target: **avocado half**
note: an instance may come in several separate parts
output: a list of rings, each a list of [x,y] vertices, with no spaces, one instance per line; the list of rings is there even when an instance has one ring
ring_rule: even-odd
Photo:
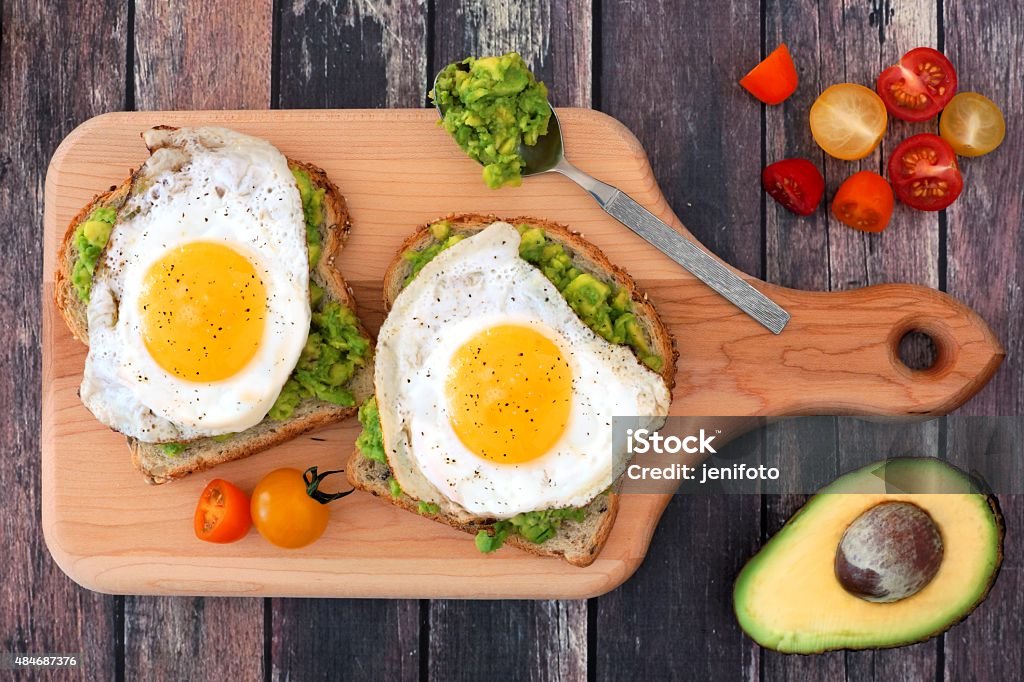
[[[734,609],[741,628],[761,646],[782,652],[808,654],[840,649],[888,648],[911,644],[936,636],[967,616],[987,595],[1002,561],[1003,523],[996,498],[984,493],[974,480],[951,465],[935,458],[899,458],[873,464],[839,477],[808,501],[742,569],[734,588]],[[892,603],[869,602],[846,591],[835,576],[834,564],[837,548],[848,526],[863,513],[879,503],[896,501],[913,503],[928,513],[939,530],[945,550],[936,576],[916,594]]]

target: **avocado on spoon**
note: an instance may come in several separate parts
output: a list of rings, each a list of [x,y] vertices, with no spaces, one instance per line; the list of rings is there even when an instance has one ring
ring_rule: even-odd
[[[594,178],[575,167],[565,157],[561,132],[557,116],[546,100],[546,91],[540,83],[540,88],[532,93],[545,96],[544,102],[551,111],[546,133],[537,135],[533,145],[525,135],[517,149],[522,162],[519,173],[525,177],[555,172],[568,177],[588,192],[606,212],[691,273],[775,334],[779,334],[789,321],[791,315],[724,265],[657,217],[619,189]],[[470,71],[469,63],[461,62],[441,70],[435,78],[432,93],[438,113],[444,119],[447,107],[447,98],[439,96],[439,79],[451,73],[452,66],[459,71]],[[494,57],[474,60],[478,63],[502,58]],[[501,181],[494,185],[488,177],[488,184],[500,187]]]

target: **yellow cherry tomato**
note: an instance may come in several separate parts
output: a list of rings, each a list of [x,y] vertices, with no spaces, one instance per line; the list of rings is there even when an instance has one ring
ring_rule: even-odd
[[[942,112],[939,128],[941,137],[947,141],[958,155],[971,157],[984,155],[999,147],[1005,136],[1005,120],[999,107],[991,100],[984,96],[974,92],[962,92],[953,97]]]
[[[330,512],[325,503],[344,496],[351,492],[327,494],[316,489],[325,476],[339,472],[333,471],[317,474],[317,467],[312,467],[305,472],[289,468],[277,469],[268,474],[258,483],[251,496],[251,514],[253,523],[261,535],[274,545],[285,548],[299,548],[312,543],[322,535],[329,521]]]
[[[875,91],[861,85],[850,83],[843,83],[829,87],[816,99],[810,110],[809,119],[812,135],[821,148],[830,155],[843,160],[856,160],[869,155],[878,145],[885,132],[888,118],[884,103]]]

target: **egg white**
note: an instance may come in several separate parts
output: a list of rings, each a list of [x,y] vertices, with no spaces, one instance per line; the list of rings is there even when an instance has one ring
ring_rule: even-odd
[[[285,157],[266,141],[221,128],[153,129],[146,134],[146,143],[154,151],[139,172],[95,272],[88,310],[90,345],[80,392],[82,400],[100,421],[125,434],[146,442],[185,440],[246,430],[263,419],[297,362],[308,335],[310,319],[308,258],[301,198]],[[140,297],[146,273],[154,263],[176,247],[196,240],[222,243],[250,260],[267,293],[264,331],[257,353],[241,372],[217,382],[187,382],[160,368],[142,341]]]
[[[417,499],[438,503],[444,500],[476,518],[507,518],[521,512],[569,506],[584,506],[612,484],[623,455],[613,442],[612,416],[644,416],[655,422],[667,414],[670,396],[662,377],[640,363],[628,348],[607,342],[585,325],[541,272],[518,256],[520,234],[511,224],[497,223],[449,248],[430,261],[397,298],[379,333],[376,361],[376,389],[384,442],[392,472],[402,489]],[[531,461],[509,465],[481,458],[467,449],[452,428],[447,407],[446,384],[454,352],[481,331],[502,324],[523,324],[554,340],[572,367],[572,405],[569,422],[559,441],[547,453]]]

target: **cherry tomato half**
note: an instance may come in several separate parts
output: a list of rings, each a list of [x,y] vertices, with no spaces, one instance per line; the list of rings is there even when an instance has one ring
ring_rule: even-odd
[[[759,100],[770,105],[779,104],[789,97],[795,90],[798,84],[798,75],[791,56],[786,44],[780,44],[776,49],[740,80],[739,84]]]
[[[815,212],[823,196],[825,184],[822,174],[810,161],[800,158],[790,158],[769,165],[762,171],[762,184],[766,192],[787,209],[800,215],[809,215]]]
[[[894,209],[894,198],[892,188],[883,177],[873,171],[862,171],[854,174],[844,181],[833,198],[832,213],[841,222],[852,228],[867,232],[881,232],[887,227]]]
[[[900,62],[882,71],[876,83],[876,89],[890,114],[905,121],[925,121],[939,113],[956,93],[957,85],[957,74],[951,62],[941,52],[927,47],[918,47],[901,56]]]
[[[841,83],[831,86],[821,93],[812,105],[809,114],[809,122],[813,138],[824,151],[830,155],[843,160],[857,160],[870,154],[878,145],[886,130],[888,118],[883,100],[872,90],[856,83]]]
[[[950,101],[942,113],[939,126],[941,137],[950,143],[956,153],[962,156],[980,156],[991,152],[1001,144],[1005,136],[1005,120],[998,106],[991,100],[984,96],[974,92],[961,92]]]
[[[928,211],[936,211],[946,208],[956,200],[963,188],[963,182],[953,149],[947,142],[937,135],[925,133],[913,136],[903,141],[893,152],[888,163],[889,178],[900,201],[916,209]]]
[[[352,492],[326,494],[316,488],[326,476],[339,472],[333,471],[317,474],[317,467],[312,467],[304,473],[296,469],[283,468],[272,471],[258,483],[252,494],[251,513],[254,524],[261,535],[274,545],[285,548],[299,548],[312,543],[322,535],[329,521],[330,512],[325,503],[344,496]]]
[[[221,479],[213,479],[202,492],[194,516],[194,532],[200,540],[217,543],[229,543],[240,539],[247,534],[252,524],[250,513],[249,497],[239,487]]]

